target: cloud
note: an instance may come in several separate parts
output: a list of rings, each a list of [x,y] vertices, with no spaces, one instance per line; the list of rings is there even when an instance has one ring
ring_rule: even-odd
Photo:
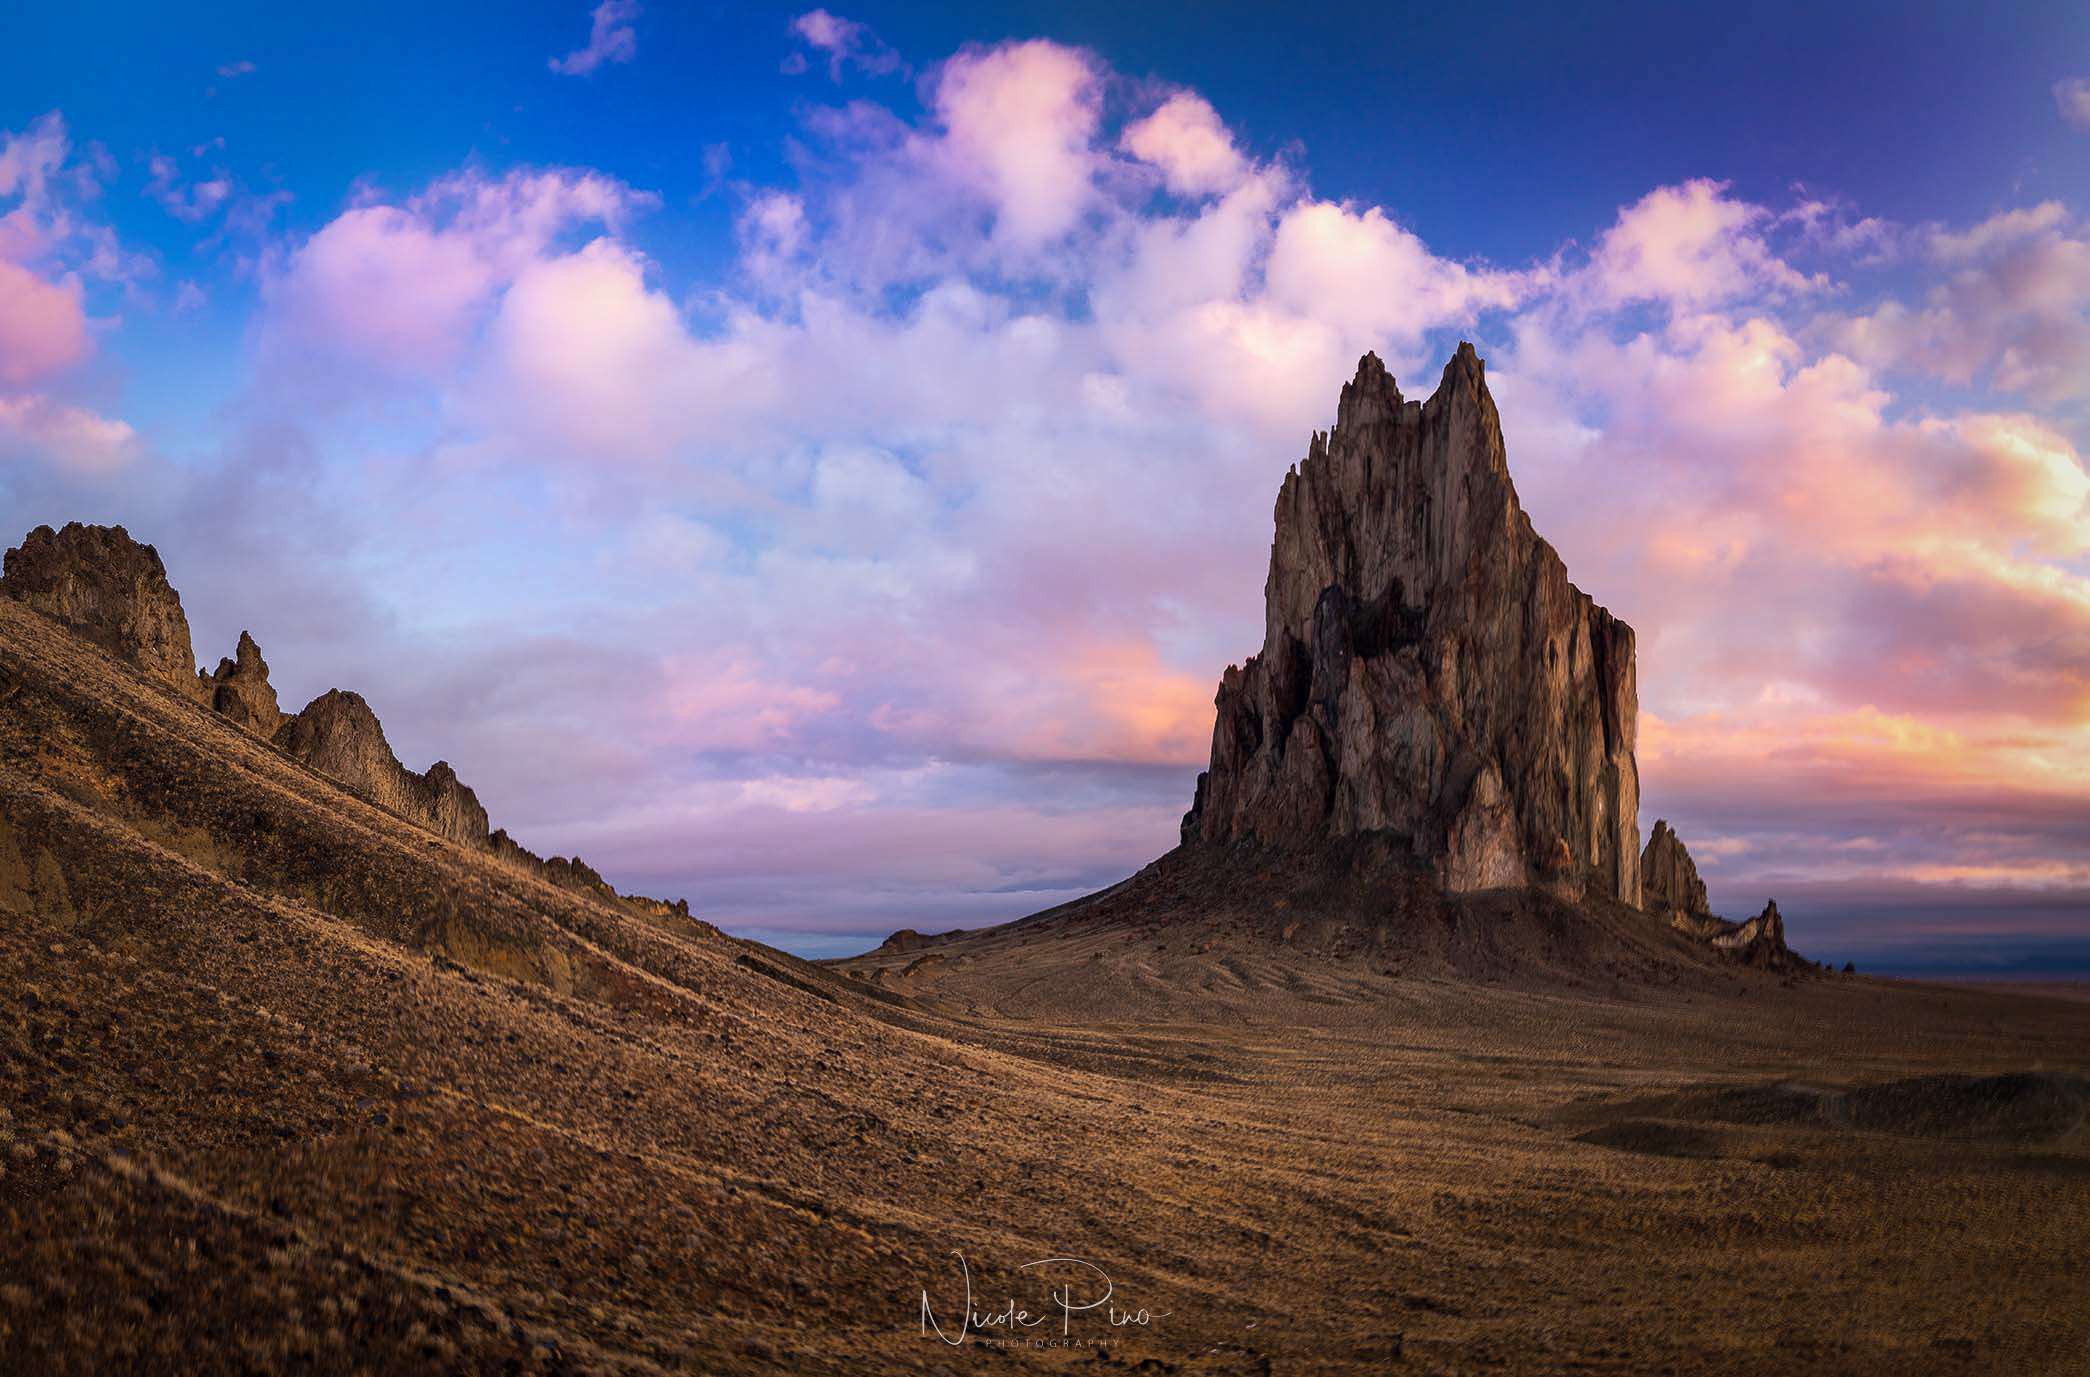
[[[1766,209],[1729,197],[1727,184],[1699,178],[1677,186],[1658,188],[1624,210],[1599,239],[1582,278],[1595,305],[1657,302],[1688,308],[1717,304],[1751,294],[1799,292],[1824,285],[1823,279],[1805,277],[1775,254],[1761,231],[1773,218]]]
[[[1521,495],[1580,583],[1639,628],[1648,816],[1669,815],[1736,894],[1779,877],[1974,874],[1987,854],[2053,877],[2090,768],[2084,463],[2067,419],[2043,409],[2063,378],[2074,220],[2042,206],[1968,225],[1898,229],[1802,192],[1791,206],[1758,205],[1709,180],[1656,188],[1538,262],[1504,265],[1453,258],[1385,206],[1325,199],[1288,160],[1258,158],[1195,92],[1117,103],[1132,86],[1092,54],[1042,41],[965,49],[925,77],[923,111],[859,100],[807,111],[788,178],[734,186],[735,261],[716,277],[681,282],[630,233],[643,195],[585,170],[465,171],[405,197],[365,196],[268,263],[263,361],[407,405],[343,440],[326,474],[384,609],[341,663],[404,665],[397,736],[453,758],[500,818],[541,849],[581,848],[623,882],[691,896],[724,919],[852,926],[1013,916],[1166,848],[1209,740],[1216,673],[1257,643],[1271,493],[1367,347],[1394,361],[1409,396],[1427,395],[1452,341],[1470,332],[1488,357]],[[1919,316],[1942,300],[1963,314],[1953,334],[1861,347],[1855,323]],[[1972,394],[1910,385],[1964,347]]]
[[[2046,402],[2090,399],[2090,239],[2059,202],[2050,203],[1999,213],[1962,231],[1933,226],[1923,238],[1923,251],[1941,276],[1918,305],[1889,300],[1870,312],[1831,323],[1837,342],[1858,358],[1878,367],[1910,369],[1964,385],[1986,374],[1996,386]]]
[[[1515,273],[1473,270],[1433,255],[1418,237],[1394,224],[1378,206],[1359,211],[1327,202],[1303,201],[1289,210],[1279,224],[1266,271],[1270,299],[1306,319],[1333,325],[1359,337],[1417,340],[1425,330],[1473,320],[1482,309],[1510,307],[1529,292],[1535,279]]]
[[[38,396],[0,396],[0,456],[32,458],[85,476],[103,476],[125,467],[136,455],[139,440],[129,424]]]
[[[215,69],[218,76],[227,79],[234,79],[251,74],[258,70],[256,64],[247,60],[237,60],[220,65]]]
[[[497,296],[565,234],[590,223],[612,228],[649,199],[598,173],[517,172],[497,180],[472,171],[447,177],[399,205],[376,202],[351,208],[283,256],[263,284],[268,310],[263,351],[278,364],[352,365],[378,376],[414,376],[454,366],[489,315]]]
[[[1100,82],[1091,58],[1080,52],[1040,40],[961,54],[945,64],[936,82],[932,103],[946,131],[943,151],[959,177],[980,191],[994,212],[996,237],[1021,250],[1061,238],[1079,222],[1092,200],[1095,157],[1091,144],[1102,113]]]
[[[637,0],[603,0],[592,10],[588,43],[564,56],[549,59],[549,70],[559,74],[577,76],[591,75],[605,63],[628,63],[636,56],[636,34],[634,23],[642,10]]]
[[[1149,115],[1127,126],[1119,140],[1125,151],[1160,170],[1169,189],[1179,195],[1196,196],[1225,193],[1237,187],[1249,172],[1248,163],[1235,148],[1230,134],[1210,103],[1190,92],[1177,92]]]
[[[208,218],[224,205],[235,189],[231,179],[223,172],[184,185],[180,180],[179,165],[174,158],[156,154],[149,161],[150,180],[145,191],[175,218],[195,224]]]
[[[52,282],[19,265],[0,259],[0,383],[20,386],[69,367],[85,358],[91,349],[79,279],[70,275]]]
[[[2052,93],[2057,109],[2064,120],[2078,128],[2090,130],[2090,78],[2074,77],[2054,82]]]
[[[823,9],[815,9],[793,18],[790,27],[792,32],[814,49],[827,55],[831,79],[839,81],[845,66],[853,65],[872,75],[883,75],[903,71],[903,64],[898,54],[886,45],[865,25],[839,17]],[[794,74],[805,69],[802,58],[797,67],[786,69]]]
[[[84,156],[75,157],[63,117],[56,110],[39,117],[25,130],[0,137],[0,202],[14,202],[0,217],[0,259],[39,266],[46,271],[72,271],[89,280],[133,289],[156,275],[157,267],[149,256],[124,249],[112,228],[93,217],[92,209],[113,166],[105,152],[91,146]]]

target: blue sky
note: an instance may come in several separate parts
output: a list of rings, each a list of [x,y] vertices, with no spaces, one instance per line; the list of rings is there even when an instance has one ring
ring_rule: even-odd
[[[1458,337],[1488,356],[1523,499],[1582,585],[1641,629],[1645,817],[1675,821],[1731,913],[1777,895],[1804,949],[1870,961],[2090,961],[2090,519],[2082,505],[2090,358],[2090,11],[2054,5],[1611,6],[1596,20],[1559,7],[1336,6],[682,7],[617,1],[460,11],[71,6],[14,16],[0,88],[0,508],[12,521],[124,520],[167,554],[208,662],[251,626],[292,706],[334,684],[369,695],[409,764],[449,757],[509,828],[542,851],[580,850],[623,886],[680,894],[728,925],[814,942],[1011,917],[1117,878],[1169,845],[1205,742],[1218,670],[1255,648],[1271,494],[1365,347],[1421,396]]]

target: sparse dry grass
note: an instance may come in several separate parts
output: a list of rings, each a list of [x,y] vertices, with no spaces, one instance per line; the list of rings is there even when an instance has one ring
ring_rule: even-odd
[[[0,1371],[1144,1372],[2053,1372],[2083,1369],[2090,1160],[2080,1116],[1985,1119],[1958,1101],[1885,1130],[1744,1109],[1706,1087],[1889,1082],[1928,1072],[2049,1071],[2058,1096],[2090,1067],[2090,1007],[1845,980],[1789,983],[1705,961],[1623,914],[1432,913],[1428,896],[1343,883],[1278,904],[1249,884],[1165,868],[1093,908],[832,973],[688,925],[654,920],[430,837],[0,601],[0,1229]],[[1123,1298],[1167,1315],[1111,1351],[952,1349],[919,1335],[919,1292],[948,1289],[954,1247],[998,1300],[1030,1259],[1074,1252],[1109,1268]]]

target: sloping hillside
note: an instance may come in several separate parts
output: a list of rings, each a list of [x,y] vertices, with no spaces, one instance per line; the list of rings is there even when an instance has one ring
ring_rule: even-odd
[[[2002,1139],[1789,1115],[1730,1123],[1747,1087],[1801,1074],[1891,1084],[1919,1070],[2085,1069],[2090,1011],[2020,999],[1730,974],[1614,995],[1601,967],[1558,989],[1472,979],[1456,939],[1406,977],[1388,976],[1389,950],[1343,955],[1237,894],[1214,923],[1267,923],[1272,981],[1243,1014],[1163,979],[1166,999],[1032,1013],[829,973],[654,907],[552,882],[538,866],[425,829],[323,777],[165,676],[151,677],[13,602],[0,600],[0,1219],[0,1372],[850,1372],[1065,1370],[1243,1373],[1517,1370],[1892,1371],[1964,1348],[1977,1370],[2036,1371],[2080,1350],[2079,1245],[2090,1218],[2076,1080],[2048,1077]],[[1108,1271],[1123,1325],[1088,1311],[1066,1317],[1071,1346],[948,1345],[921,1327],[925,1291],[952,1335],[965,1300],[960,1251],[986,1320],[1010,1298],[1042,1315],[1054,1284],[1022,1264],[1073,1255]],[[1008,960],[1045,941],[1123,942],[1132,911],[1013,931]],[[1148,933],[1080,960],[1131,981]],[[1741,1276],[1686,1323],[1671,1299]],[[1858,1290],[1819,1278],[1857,1266],[1895,1281]],[[1905,1092],[1857,1090],[1838,1104],[1902,1103]]]

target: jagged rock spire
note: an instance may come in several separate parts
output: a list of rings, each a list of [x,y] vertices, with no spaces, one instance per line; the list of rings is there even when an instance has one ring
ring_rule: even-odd
[[[1657,820],[1641,858],[1641,873],[1644,907],[1657,913],[1677,911],[1697,915],[1710,913],[1708,892],[1684,843],[1665,820]]]
[[[1288,846],[1377,831],[1402,837],[1455,891],[1537,883],[1640,902],[1634,633],[1570,583],[1557,553],[1534,532],[1517,499],[1481,358],[1462,343],[1428,402],[1405,401],[1378,357],[1367,353],[1341,395],[1334,430],[1313,436],[1306,458],[1284,479],[1277,502],[1262,651],[1222,677],[1210,767],[1184,824],[1185,842],[1255,841]]]

